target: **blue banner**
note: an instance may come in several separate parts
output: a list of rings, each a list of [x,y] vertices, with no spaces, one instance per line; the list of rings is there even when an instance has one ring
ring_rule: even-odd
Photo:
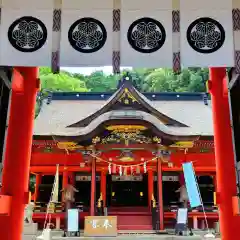
[[[184,163],[183,165],[183,169],[185,181],[187,192],[191,207],[197,207],[202,205],[200,194],[197,181],[196,180],[195,174],[192,163],[191,162],[189,163]]]

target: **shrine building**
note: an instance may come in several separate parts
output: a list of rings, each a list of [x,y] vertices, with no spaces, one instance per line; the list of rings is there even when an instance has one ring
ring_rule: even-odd
[[[133,85],[129,77],[125,77],[121,80],[115,93],[75,93],[55,92],[43,101],[40,112],[35,121],[34,134],[31,162],[31,174],[36,174],[36,183],[35,192],[32,197],[36,204],[34,216],[34,221],[41,223],[45,217],[46,206],[50,198],[57,164],[59,164],[60,177],[59,202],[63,201],[60,190],[69,182],[79,190],[75,195],[76,206],[81,206],[80,221],[82,225],[85,215],[99,215],[98,208],[104,208],[108,215],[118,216],[118,230],[152,230],[156,228],[156,224],[152,209],[159,203],[159,212],[157,216],[160,231],[169,228],[173,228],[176,216],[176,209],[180,206],[178,189],[183,184],[182,163],[187,162],[192,162],[197,176],[203,203],[205,207],[209,226],[213,228],[214,222],[218,222],[218,215],[215,205],[215,178],[216,170],[214,152],[211,103],[206,93],[140,93]],[[194,228],[203,228],[204,212],[199,208],[189,213],[189,224]],[[51,217],[56,220],[56,228],[60,228],[64,223],[64,210],[59,203]]]
[[[65,210],[62,206],[61,190],[70,183],[80,191],[75,194],[75,205],[81,209],[80,225],[85,217],[105,214],[117,217],[118,230],[135,229],[162,230],[173,227],[176,219],[175,209],[179,206],[179,187],[184,184],[182,174],[182,162],[192,162],[198,181],[210,229],[219,218],[222,240],[236,240],[239,232],[240,220],[239,201],[240,184],[239,109],[240,40],[240,0],[174,0],[170,1],[162,0],[135,1],[123,0],[20,0],[1,0],[0,5],[0,31],[1,35],[0,48],[1,108],[0,141],[1,160],[0,225],[0,238],[6,240],[22,240],[24,209],[29,199],[29,173],[36,175],[36,188],[33,197],[36,204],[34,219],[40,225],[45,219],[46,205],[49,201],[54,177],[59,164],[60,180],[58,204],[51,215],[56,228],[64,228]],[[124,79],[115,93],[54,93],[43,101],[40,112],[34,123],[36,97],[40,87],[38,67],[51,67],[53,73],[58,73],[61,67],[100,67],[111,66],[114,74],[119,74],[121,69],[126,66],[137,68],[170,68],[177,74],[183,68],[209,68],[209,92],[211,96],[211,103],[206,93],[141,93],[133,87],[130,79]],[[202,228],[203,210],[197,208],[188,213],[189,227]],[[214,192],[216,192],[217,212],[215,208]],[[232,73],[227,76],[227,68],[231,68]]]

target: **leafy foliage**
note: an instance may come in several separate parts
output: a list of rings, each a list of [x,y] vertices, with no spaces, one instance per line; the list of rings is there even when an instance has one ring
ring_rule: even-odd
[[[102,71],[96,71],[87,76],[80,74],[72,74],[63,70],[58,74],[53,74],[50,68],[42,67],[44,68],[40,68],[40,76],[42,87],[42,92],[51,91],[78,92],[112,92],[116,90],[118,84],[118,80],[128,71],[132,77],[133,83],[137,89],[143,92],[205,92],[205,83],[208,78],[208,69],[197,68],[185,69],[177,76],[172,70],[159,68],[160,69],[141,69],[123,70],[121,75],[106,74]]]
[[[172,70],[163,68],[155,69],[148,69],[144,68],[140,69],[125,70],[124,69],[120,75],[106,74],[102,71],[96,71],[87,76],[82,74],[73,74],[62,70],[59,74],[53,74],[50,68],[42,67],[40,70],[41,90],[37,96],[36,115],[37,116],[41,108],[42,100],[47,96],[49,92],[58,92],[56,91],[65,92],[114,92],[117,88],[119,79],[128,73],[131,75],[134,86],[141,92],[202,92],[206,91],[206,80],[208,80],[208,69],[197,68],[183,69],[181,73],[177,76]]]
[[[71,91],[78,92],[85,92],[89,90],[86,87],[85,83],[81,78],[77,78],[71,75],[70,73],[62,71],[60,74],[53,74],[49,68],[41,68],[40,71],[41,87],[44,92],[44,90],[53,91],[58,91],[73,92]]]

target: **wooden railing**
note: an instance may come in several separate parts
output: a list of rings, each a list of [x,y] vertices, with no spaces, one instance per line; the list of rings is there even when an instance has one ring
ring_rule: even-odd
[[[58,203],[49,203],[50,207],[50,212],[53,213],[57,213],[64,212],[64,205],[60,202]],[[47,210],[47,208],[48,204],[46,203],[36,202],[34,209],[34,212],[46,212]]]

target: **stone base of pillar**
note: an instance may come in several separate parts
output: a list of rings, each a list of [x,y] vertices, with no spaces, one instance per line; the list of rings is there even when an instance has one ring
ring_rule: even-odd
[[[38,224],[36,223],[24,223],[23,234],[26,235],[36,235],[38,230]]]

